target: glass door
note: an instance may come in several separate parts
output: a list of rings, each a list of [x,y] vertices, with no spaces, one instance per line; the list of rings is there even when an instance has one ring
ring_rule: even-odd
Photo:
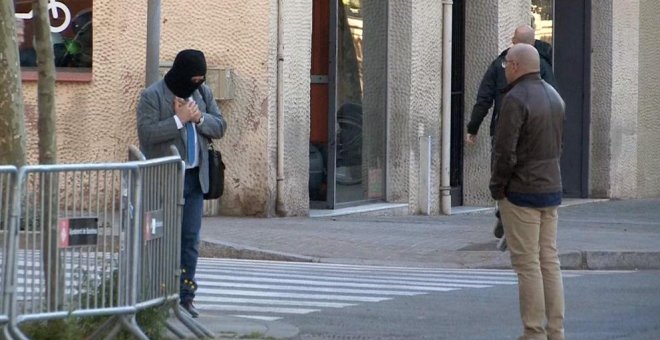
[[[385,194],[387,66],[387,14],[388,2],[380,0],[314,0],[313,14],[310,122],[310,199],[312,208],[330,209],[384,199]]]
[[[388,2],[380,0],[339,0],[336,9],[336,69],[334,102],[335,106],[334,114],[335,120],[331,126],[335,140],[335,205],[352,205],[371,200],[382,200],[385,194],[386,132],[387,64],[387,14]]]
[[[553,34],[554,12],[554,0],[531,0],[531,27],[533,27],[535,31],[535,36],[537,40],[541,40],[553,46]]]

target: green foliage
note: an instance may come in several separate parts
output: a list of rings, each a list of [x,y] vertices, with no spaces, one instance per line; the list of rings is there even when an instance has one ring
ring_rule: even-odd
[[[79,319],[72,316],[67,317],[69,318],[64,319],[27,323],[21,325],[20,329],[28,338],[36,340],[52,340],[69,339],[73,340],[80,339],[84,339],[84,334],[78,326]]]
[[[112,316],[98,316],[81,318],[70,315],[66,319],[37,322],[32,322],[21,324],[21,329],[28,338],[38,340],[56,340],[65,339],[70,340],[85,339],[91,335],[108,320]],[[149,339],[165,339],[166,329],[164,325],[168,317],[168,308],[164,306],[149,308],[138,312],[136,316],[137,323]],[[101,297],[105,295],[105,301],[112,301],[113,306],[117,304],[118,296],[119,278],[118,271],[115,270],[105,281],[105,290],[101,284],[96,289],[96,294],[92,295],[83,292],[80,297],[81,306],[86,306],[89,299],[96,299],[96,301],[101,301]],[[134,335],[123,329],[118,335],[117,339],[125,340],[134,339]],[[81,279],[82,281],[90,280],[89,273],[85,273]],[[93,300],[88,302],[93,305]]]
[[[154,307],[143,310],[137,313],[136,319],[139,326],[149,339],[159,340],[162,339],[166,339],[165,335],[166,331],[164,324],[168,317],[168,312],[167,308],[161,307]],[[127,340],[134,339],[134,337],[124,329],[117,339]]]
[[[69,340],[86,339],[106,321],[110,318],[109,316],[81,318],[70,316],[65,319],[61,319],[48,321],[32,322],[21,324],[20,329],[29,339],[40,340],[58,340],[65,339]],[[166,308],[160,307],[152,307],[139,312],[136,317],[139,326],[149,339],[166,339],[165,335],[166,331],[164,324],[168,317],[168,312]],[[118,334],[117,339],[126,340],[134,339],[133,335],[124,329]]]

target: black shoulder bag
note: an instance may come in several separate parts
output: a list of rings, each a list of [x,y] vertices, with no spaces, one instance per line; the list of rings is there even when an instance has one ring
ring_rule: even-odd
[[[209,191],[204,194],[204,200],[211,200],[216,199],[222,196],[224,189],[224,175],[225,165],[222,160],[221,152],[215,149],[211,139],[209,139],[208,157],[209,169]]]
[[[204,194],[204,200],[213,200],[221,197],[224,191],[224,175],[225,165],[222,160],[221,152],[219,150],[215,150],[212,139],[208,138],[208,150],[209,182],[209,191]],[[200,87],[200,94],[206,105],[206,97]]]

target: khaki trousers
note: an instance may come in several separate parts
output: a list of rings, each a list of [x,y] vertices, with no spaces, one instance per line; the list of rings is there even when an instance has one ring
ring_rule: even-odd
[[[563,286],[556,244],[558,215],[556,206],[544,208],[532,208],[516,206],[505,198],[498,202],[507,242],[510,253],[512,265],[518,276],[520,312],[525,334],[518,339],[564,339],[564,299]]]

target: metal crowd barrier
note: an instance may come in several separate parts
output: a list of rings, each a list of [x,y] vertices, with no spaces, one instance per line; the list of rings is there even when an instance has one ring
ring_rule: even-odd
[[[9,200],[15,204],[6,239],[6,252],[15,256],[3,254],[3,312],[0,321],[9,324],[7,337],[26,338],[19,328],[22,323],[71,317],[112,316],[90,338],[113,338],[123,327],[139,339],[148,339],[137,324],[135,316],[138,311],[151,307],[167,304],[182,323],[200,338],[214,336],[208,330],[182,312],[177,304],[179,287],[180,235],[185,167],[177,152],[171,157],[148,160],[131,146],[132,162],[103,164],[25,166],[18,171],[17,188]],[[185,335],[168,322],[167,327],[181,339]],[[5,196],[2,184],[0,180],[0,192]],[[0,208],[6,210],[4,203]]]
[[[1,291],[0,298],[0,328],[6,339],[8,336],[8,329],[11,300],[10,286],[8,283],[10,280],[13,258],[10,258],[11,254],[9,251],[10,216],[13,209],[13,200],[15,189],[17,174],[17,169],[12,166],[0,166],[0,237],[2,240],[2,249],[0,249],[0,287]]]
[[[125,326],[138,337],[145,336],[135,324],[134,316],[136,309],[130,302],[134,298],[127,289],[134,281],[136,268],[130,261],[136,255],[131,250],[132,241],[136,238],[139,225],[130,215],[131,209],[138,202],[128,202],[121,199],[122,187],[133,190],[132,182],[139,184],[137,164],[128,163],[113,164],[53,165],[26,166],[19,169],[18,188],[14,197],[14,231],[9,249],[15,256],[11,285],[14,293],[11,301],[10,328],[13,335],[18,338],[25,338],[19,327],[21,323],[65,318],[69,316],[84,317],[103,315],[121,315],[132,321]]]
[[[178,319],[198,337],[212,336],[214,335],[199,323],[182,314],[177,302],[179,298],[181,227],[182,212],[184,203],[183,197],[185,170],[185,164],[181,159],[176,148],[171,147],[173,157],[148,160],[139,162],[139,173],[142,180],[142,185],[140,213],[143,225],[138,252],[141,260],[138,280],[137,305],[138,310],[164,304],[169,304],[173,306],[173,310]],[[182,339],[186,336],[169,322],[167,328]],[[134,147],[129,149],[134,158],[141,160],[146,158]],[[165,262],[162,258],[173,258],[176,260]],[[170,197],[178,197],[179,200],[166,199]]]

